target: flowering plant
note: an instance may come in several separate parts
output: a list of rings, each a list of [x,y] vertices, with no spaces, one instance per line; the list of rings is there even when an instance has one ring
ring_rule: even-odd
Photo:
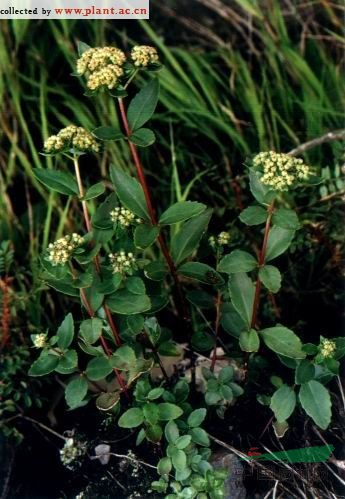
[[[201,425],[207,424],[207,415],[214,410],[223,418],[228,406],[242,396],[251,380],[252,369],[260,352],[271,352],[294,373],[286,382],[275,377],[275,391],[271,396],[258,398],[269,404],[274,414],[276,431],[281,434],[289,427],[287,421],[299,404],[320,428],[327,428],[331,418],[331,400],[324,382],[338,373],[338,360],[345,352],[343,339],[321,340],[320,346],[302,342],[295,332],[278,323],[264,328],[259,319],[260,303],[264,294],[272,297],[281,288],[282,276],[278,268],[270,263],[287,251],[300,224],[297,215],[284,200],[284,193],[310,180],[312,170],[302,160],[271,151],[258,154],[252,161],[249,170],[250,189],[257,203],[241,211],[240,220],[248,226],[264,225],[262,244],[258,256],[237,248],[227,253],[232,237],[226,230],[208,238],[214,264],[195,261],[196,252],[207,230],[212,213],[203,203],[192,201],[181,201],[168,206],[158,217],[137,148],[150,146],[156,139],[154,132],[145,126],[154,113],[159,97],[159,81],[155,74],[161,67],[156,49],[145,46],[135,46],[128,59],[123,51],[113,47],[91,48],[81,42],[75,75],[85,78],[88,96],[102,92],[117,100],[122,127],[100,125],[90,132],[72,124],[45,140],[44,152],[51,155],[62,154],[73,163],[75,175],[59,170],[35,170],[36,177],[49,188],[63,195],[78,197],[81,203],[86,233],[67,235],[50,244],[42,261],[42,277],[47,285],[81,303],[80,318],[68,313],[53,336],[38,334],[33,337],[34,346],[43,350],[30,369],[31,376],[42,376],[54,372],[68,376],[65,393],[66,401],[71,409],[82,407],[94,398],[99,410],[119,415],[118,425],[123,428],[138,428],[137,445],[146,440],[154,444],[164,441],[165,456],[158,462],[157,471],[161,477],[151,485],[153,489],[165,494],[172,490],[166,497],[224,498],[224,473],[212,468],[209,436]],[[97,153],[111,141],[127,141],[136,168],[137,178],[115,166],[109,167],[112,190],[90,214],[89,205],[105,193],[105,183],[99,182],[85,189],[79,162],[82,154]],[[180,371],[177,376],[167,372],[164,358],[181,356],[180,337],[165,324],[159,325],[157,313],[169,307],[179,322],[190,363],[190,379]],[[213,295],[206,294],[215,311],[214,335],[201,330],[194,312],[199,309],[202,297],[192,288],[197,283],[208,286]],[[196,409],[191,403],[196,390],[197,352],[211,352],[211,358],[202,372],[204,399]],[[229,352],[218,366],[217,349],[221,329],[231,335],[240,354],[235,362]],[[126,108],[125,101],[130,84],[140,72],[145,82]],[[151,374],[156,367],[161,371],[159,380]],[[175,227],[167,241],[168,226]]]

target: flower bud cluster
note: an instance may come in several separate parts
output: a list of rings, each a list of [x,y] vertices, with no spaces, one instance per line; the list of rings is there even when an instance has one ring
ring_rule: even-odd
[[[132,48],[131,54],[131,58],[135,66],[140,67],[147,67],[148,65],[158,63],[159,59],[157,51],[154,47],[142,45],[140,46],[136,46]]]
[[[133,223],[141,223],[141,219],[140,218],[136,218],[134,213],[127,209],[123,207],[115,207],[110,213],[111,220],[115,223],[119,224],[121,227],[126,228],[132,224]]]
[[[217,237],[213,236],[210,236],[208,240],[210,245],[214,250],[218,247],[224,246],[229,244],[231,236],[230,236],[229,232],[223,231],[219,233]]]
[[[47,344],[47,335],[43,333],[39,334],[34,335],[33,340],[34,347],[39,348],[39,349],[44,348]]]
[[[124,52],[117,48],[113,47],[98,47],[86,50],[78,60],[76,70],[78,74],[83,75],[85,74],[87,79],[87,87],[91,90],[96,90],[102,87],[113,89],[118,83],[120,78],[124,73],[122,66],[124,65],[126,58]]]
[[[67,235],[59,239],[53,243],[50,243],[48,247],[48,259],[52,264],[54,266],[60,265],[64,265],[70,258],[74,250],[80,246],[84,242],[83,237],[75,233],[71,235]]]
[[[260,170],[263,174],[261,178],[262,183],[278,191],[285,191],[299,182],[306,180],[312,173],[311,168],[300,159],[292,157],[287,154],[277,153],[273,151],[262,152],[255,156],[253,160],[254,167]]]
[[[336,350],[336,344],[333,340],[323,339],[321,342],[319,349],[320,354],[324,359],[328,358],[332,358]]]
[[[84,451],[81,445],[79,445],[75,442],[73,438],[68,438],[65,443],[63,448],[60,451],[60,459],[63,465],[64,464],[67,468],[75,459],[84,454]]]
[[[124,275],[129,274],[127,275],[132,275],[133,271],[137,269],[135,256],[130,251],[127,255],[125,251],[121,251],[113,254],[109,254],[109,258],[111,262],[113,273],[119,273]]]
[[[44,143],[44,150],[48,153],[55,153],[60,152],[66,148],[73,147],[81,151],[87,151],[98,152],[100,148],[99,144],[92,135],[92,134],[83,128],[73,125],[69,125],[59,131],[57,135],[50,136]]]

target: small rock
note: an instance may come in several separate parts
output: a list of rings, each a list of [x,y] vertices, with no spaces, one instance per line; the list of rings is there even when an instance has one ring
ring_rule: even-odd
[[[243,465],[239,459],[236,455],[228,452],[223,451],[219,451],[214,453],[211,459],[211,463],[215,469],[225,469],[229,471],[228,477],[225,481],[225,499],[246,499],[246,490],[243,484],[244,473],[244,469]]]

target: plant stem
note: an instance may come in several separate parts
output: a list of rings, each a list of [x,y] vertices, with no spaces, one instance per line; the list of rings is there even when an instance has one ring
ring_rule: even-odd
[[[220,315],[221,295],[220,291],[219,290],[217,294],[216,305],[216,310],[215,331],[215,344],[213,352],[212,360],[210,368],[211,372],[213,372],[217,358],[217,342],[219,329]]]
[[[104,303],[103,306],[106,314],[108,323],[112,331],[116,345],[119,346],[122,344],[117,328],[114,322],[109,309]],[[84,197],[84,190],[82,180],[80,173],[78,158],[74,155],[73,160],[78,186],[80,199]],[[92,231],[92,227],[88,210],[86,201],[82,200],[82,204],[84,216],[85,224],[89,233]],[[98,255],[93,259],[94,263],[97,273],[100,274],[100,265]]]
[[[187,306],[186,306],[176,268],[171,256],[163,235],[161,232],[158,237],[158,241],[167,264],[174,281],[177,292],[179,303],[180,312],[184,320],[190,322],[190,319]],[[142,165],[135,145],[128,140],[131,152],[136,168],[139,180],[143,190],[152,225],[157,225],[157,220],[155,211],[152,202],[149,190]],[[131,133],[127,118],[125,107],[122,98],[118,99],[121,118],[127,137],[129,137]]]
[[[267,208],[268,214],[266,222],[263,241],[260,253],[258,262],[259,268],[263,266],[265,262],[267,243],[270,230],[271,226],[271,221],[274,209],[274,200]],[[259,278],[257,278],[254,299],[252,317],[251,324],[251,328],[255,328],[257,320],[257,316],[259,307],[260,300],[261,282]]]

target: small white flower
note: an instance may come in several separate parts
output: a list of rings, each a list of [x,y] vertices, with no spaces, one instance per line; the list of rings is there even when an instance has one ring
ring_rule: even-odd
[[[131,52],[131,57],[135,66],[140,67],[147,67],[148,65],[158,63],[159,59],[157,51],[154,47],[142,45],[138,46],[134,46]]]

